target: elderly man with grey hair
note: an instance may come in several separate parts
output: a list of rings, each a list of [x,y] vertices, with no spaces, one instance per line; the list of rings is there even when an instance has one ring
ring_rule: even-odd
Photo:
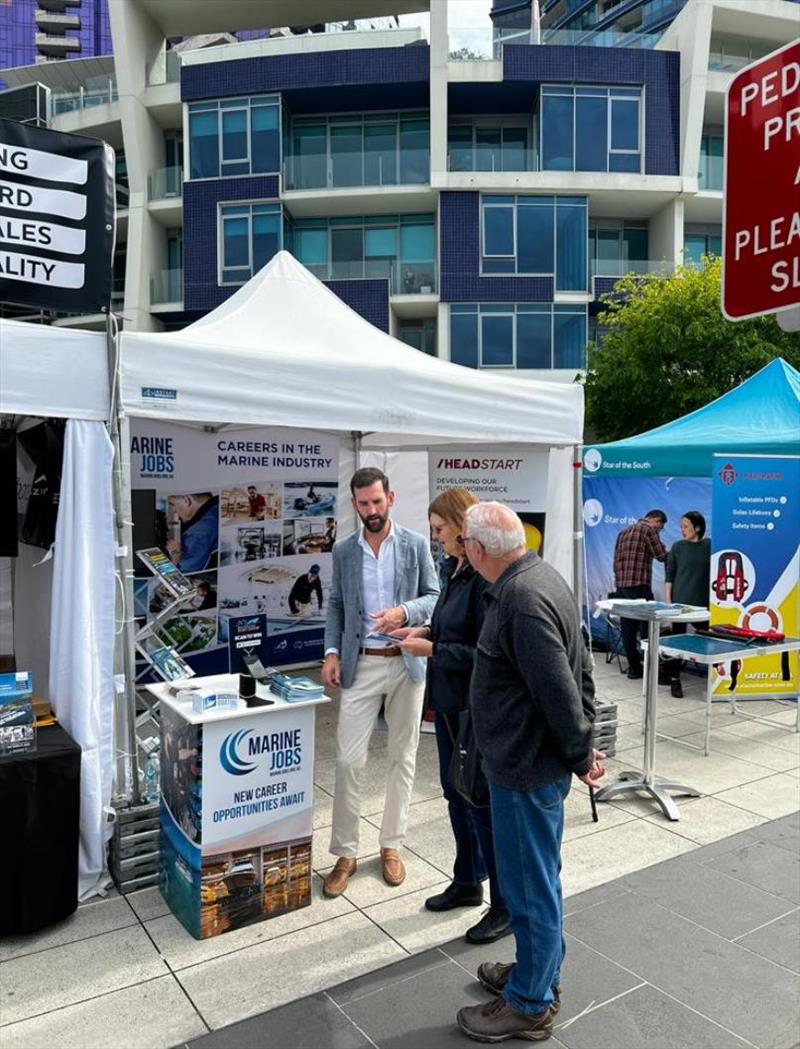
[[[485,620],[479,639],[470,696],[475,735],[489,783],[497,869],[516,942],[516,960],[512,963],[481,963],[477,979],[497,997],[486,1004],[460,1009],[457,1019],[461,1030],[473,1039],[492,1042],[521,1037],[536,1041],[548,1038],[560,1003],[560,971],[564,953],[560,854],[565,802],[573,774],[591,786],[603,776],[602,754],[592,749],[594,687],[575,600],[565,580],[534,552],[526,550],[523,526],[517,515],[499,503],[485,502],[468,508],[461,537],[470,563],[488,583]]]

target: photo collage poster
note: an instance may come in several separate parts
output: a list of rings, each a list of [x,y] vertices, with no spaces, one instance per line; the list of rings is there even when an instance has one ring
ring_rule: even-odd
[[[250,616],[267,616],[267,657],[275,666],[322,659],[324,624],[332,573],[332,550],[337,533],[338,437],[304,430],[250,427],[209,432],[198,427],[145,420],[131,420],[131,464],[134,550],[160,546],[196,587],[196,596],[163,624],[158,635],[180,653],[198,675],[228,672],[229,621]],[[137,558],[134,591],[135,617],[139,626],[163,610],[172,598]],[[153,673],[142,663],[137,680],[149,681]]]

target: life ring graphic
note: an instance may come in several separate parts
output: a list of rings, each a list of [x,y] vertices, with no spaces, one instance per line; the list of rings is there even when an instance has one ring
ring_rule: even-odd
[[[762,603],[749,606],[741,619],[740,626],[746,629],[751,629],[751,622],[754,617],[761,616],[766,616],[769,621],[771,629],[777,632],[781,632],[779,615],[774,609]],[[763,629],[763,627],[755,627],[752,629]]]

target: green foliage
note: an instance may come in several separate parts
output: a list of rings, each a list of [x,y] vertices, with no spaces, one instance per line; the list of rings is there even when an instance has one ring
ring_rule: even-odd
[[[800,335],[782,332],[773,316],[733,323],[726,320],[720,310],[721,260],[707,257],[700,268],[679,267],[673,277],[627,275],[617,282],[611,295],[603,298],[604,308],[597,322],[608,331],[601,345],[590,344],[586,380],[586,422],[598,441],[610,441],[637,434],[668,422],[701,407],[732,389],[778,356],[800,369]]]

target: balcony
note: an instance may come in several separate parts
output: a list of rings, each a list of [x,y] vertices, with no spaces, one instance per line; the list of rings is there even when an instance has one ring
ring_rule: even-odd
[[[37,29],[44,34],[52,33],[57,35],[66,33],[70,31],[79,31],[81,22],[78,15],[39,9],[37,9],[34,16]]]
[[[487,28],[450,29],[449,34],[449,61],[501,61],[503,45],[531,45],[537,43],[531,30]],[[602,31],[542,29],[540,43],[549,45],[653,49],[661,38],[661,33],[625,32],[616,29],[610,29]]]
[[[336,154],[316,154],[305,156],[290,156],[285,159],[283,170],[284,188],[288,190],[301,190],[396,186],[403,185],[427,185],[430,181],[430,150],[426,149],[373,153],[365,151]]]
[[[50,58],[64,58],[71,52],[80,52],[81,48],[80,38],[73,36],[59,35],[50,33],[39,32],[35,33],[35,44],[40,55]]]
[[[436,262],[402,262],[386,259],[369,259],[365,260],[340,261],[318,264],[303,264],[321,280],[366,279],[385,279],[389,281],[390,295],[432,295],[436,293]]]
[[[83,0],[38,0],[38,8],[52,12],[62,12],[69,8],[80,8]]]
[[[674,272],[674,263],[664,260],[645,260],[589,259],[590,275],[594,277],[619,279],[629,274],[640,275],[654,275],[666,276]]]
[[[183,303],[183,268],[172,268],[154,272],[151,277],[150,299],[151,307],[155,307]]]
[[[112,277],[111,290],[111,299],[112,307],[116,310],[122,307],[124,302],[125,282],[125,277]]]
[[[89,78],[80,86],[77,92],[55,94],[51,95],[51,117],[66,113],[80,111],[96,106],[109,104],[118,101],[118,95],[116,77],[110,76]]]
[[[539,171],[538,150],[525,148],[507,149],[500,147],[482,147],[478,144],[472,152],[469,148],[459,149],[450,148],[448,152],[448,172],[470,172],[512,173]]]
[[[146,84],[151,87],[170,83],[176,83],[180,82],[181,62],[181,54],[173,49],[169,49],[161,52],[157,58],[146,66]]]
[[[183,170],[179,165],[152,170],[148,176],[148,200],[152,201],[181,199],[182,195]]]

